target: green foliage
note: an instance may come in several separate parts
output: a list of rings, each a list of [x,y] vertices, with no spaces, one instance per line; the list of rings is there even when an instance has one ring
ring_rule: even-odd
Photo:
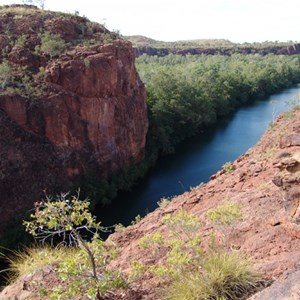
[[[201,225],[199,219],[195,216],[184,211],[181,211],[173,215],[168,215],[162,219],[162,223],[166,226],[166,231],[162,234],[158,232],[146,235],[140,239],[139,244],[140,249],[148,256],[150,255],[149,261],[160,261],[160,264],[142,263],[133,260],[131,264],[132,271],[130,279],[135,280],[149,273],[159,278],[163,284],[160,293],[160,299],[179,300],[183,299],[187,300],[208,299],[237,299],[255,290],[259,284],[259,276],[252,268],[250,262],[244,256],[237,252],[228,251],[216,246],[213,242],[213,233],[209,242],[210,248],[204,252],[201,244],[202,238],[199,232]]]
[[[108,181],[99,179],[99,176],[93,172],[89,172],[82,177],[79,182],[74,185],[74,190],[80,185],[82,193],[85,197],[95,200],[91,202],[92,209],[98,203],[101,205],[105,205],[110,203],[117,195],[118,191],[121,190],[129,191],[135,183],[137,179],[142,177],[153,163],[153,160],[149,159],[145,160],[138,163],[133,162],[131,168],[125,168],[114,174]]]
[[[216,122],[217,119],[229,114],[236,108],[254,99],[270,94],[299,81],[300,77],[300,65],[298,56],[249,55],[234,54],[230,56],[215,55],[211,56],[201,56],[191,55],[183,56],[170,54],[164,57],[142,55],[136,61],[137,68],[142,79],[146,86],[148,102],[150,125],[147,144],[149,148],[149,153],[162,151],[166,153],[174,151],[175,145],[184,139],[198,133],[198,131]]]
[[[111,288],[125,287],[126,283],[120,271],[119,270],[111,271],[107,269],[107,265],[116,255],[116,251],[115,247],[106,247],[101,240],[94,238],[91,243],[86,243],[93,254],[99,275],[97,279],[92,277],[90,273],[91,265],[89,256],[84,249],[79,249],[74,255],[64,259],[58,266],[56,269],[62,282],[62,283],[58,288],[56,292],[64,299],[72,299],[85,294],[94,297],[94,299],[98,299],[97,294],[103,295]],[[66,289],[65,284],[69,287]]]
[[[138,224],[141,220],[142,219],[140,215],[138,214],[139,215],[135,216],[135,219],[131,221],[131,225],[133,225]]]
[[[43,93],[43,85],[39,85],[35,83],[29,70],[28,71],[26,66],[14,65],[9,64],[5,59],[0,66],[0,90],[2,89],[4,93],[10,93],[17,94],[23,97],[32,99],[40,97]]]
[[[187,213],[187,212],[183,210],[172,216],[172,215],[169,214],[162,219],[162,222],[167,225],[170,231],[176,236],[183,234],[190,239],[191,239],[194,234],[200,229],[200,222],[198,218],[192,214]]]
[[[232,163],[233,162],[226,162],[222,167],[223,171],[224,169],[226,173],[230,173],[234,172],[235,168]]]
[[[95,229],[97,231],[101,229],[100,223],[97,223],[96,220],[89,211],[89,206],[90,204],[87,200],[83,201],[79,199],[79,194],[69,197],[69,194],[63,194],[53,200],[47,196],[45,201],[35,203],[36,211],[35,213],[31,215],[32,221],[24,221],[26,231],[43,241],[47,238],[56,235],[61,235],[65,241],[67,237],[66,232],[70,233],[71,242],[79,243],[78,237],[76,235],[76,231],[83,229]]]
[[[258,274],[254,272],[249,261],[238,253],[222,251],[219,251],[207,254],[203,257],[203,261],[200,269],[193,269],[189,270],[181,276],[176,277],[172,282],[162,293],[162,299],[177,300],[220,299],[240,299],[256,290],[259,284],[259,278]]]
[[[39,36],[41,40],[41,45],[36,47],[36,51],[38,52],[42,52],[48,54],[52,57],[54,57],[58,56],[63,52],[64,52],[66,48],[66,44],[64,40],[58,35],[55,35],[48,32],[43,32],[45,33],[39,34]]]
[[[8,84],[9,84],[12,79],[12,70],[10,64],[7,62],[5,61],[0,64],[0,81],[1,89],[5,89]]]
[[[241,220],[243,219],[243,215],[241,211],[240,206],[236,203],[231,202],[227,200],[225,203],[213,209],[208,210],[207,213],[208,218],[212,221],[223,225],[229,225],[236,221]]]
[[[213,49],[217,49],[219,53],[222,53],[222,49],[227,51],[223,51],[228,54],[229,50],[233,50],[229,53],[240,52],[245,48],[250,49],[251,47],[254,51],[258,51],[260,49],[271,47],[294,45],[294,42],[290,41],[289,42],[267,41],[260,43],[248,43],[246,42],[242,44],[232,42],[226,39],[203,39],[185,40],[172,42],[158,41],[144,36],[138,35],[131,36],[125,36],[125,39],[129,40],[136,47],[151,47],[156,50],[163,49],[169,49],[171,52],[185,49],[189,49],[198,48],[207,49],[211,48]]]
[[[14,44],[15,47],[19,48],[23,48],[25,45],[26,40],[26,36],[24,35],[20,35],[16,40]]]
[[[147,270],[147,266],[139,261],[134,260],[130,262],[131,270],[129,277],[129,281],[131,282],[143,276],[143,275]]]
[[[181,211],[173,216],[169,215],[165,216],[162,221],[167,227],[167,232],[163,235],[157,232],[152,234],[149,234],[141,238],[139,242],[139,247],[153,258],[157,259],[164,253],[166,253],[164,262],[158,266],[156,265],[147,265],[136,263],[133,266],[134,278],[148,272],[168,282],[180,274],[188,265],[196,262],[202,254],[202,250],[200,247],[201,236],[199,236],[198,231],[200,227],[200,223],[197,217],[184,211]]]
[[[164,208],[168,206],[168,205],[171,201],[170,199],[163,197],[165,198],[161,198],[157,203],[157,204],[160,208]]]
[[[127,229],[126,228],[123,224],[119,223],[120,224],[115,224],[114,227],[114,232],[120,232],[118,233],[123,232]]]
[[[50,296],[51,299],[73,299],[77,296],[84,294],[88,295],[93,299],[102,299],[100,295],[104,295],[109,288],[125,286],[125,282],[119,271],[109,271],[106,266],[116,255],[116,248],[105,246],[99,238],[98,232],[103,229],[92,214],[89,211],[90,202],[79,200],[79,191],[76,196],[71,196],[64,194],[53,200],[47,197],[46,201],[36,203],[36,213],[31,215],[33,220],[24,222],[27,231],[43,242],[48,238],[52,238],[57,235],[62,238],[64,243],[75,244],[78,248],[75,254],[62,260],[56,268],[60,278],[61,283]],[[83,230],[87,231],[93,235],[92,241],[88,242],[82,238],[82,234]]]

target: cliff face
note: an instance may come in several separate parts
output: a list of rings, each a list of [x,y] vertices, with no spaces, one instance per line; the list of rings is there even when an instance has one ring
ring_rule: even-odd
[[[51,12],[45,13],[28,6],[18,6],[1,11],[0,21],[1,29],[0,41],[4,44],[5,54],[1,58],[2,66],[9,66],[9,73],[0,90],[0,196],[0,223],[4,223],[13,215],[32,207],[33,202],[39,200],[45,190],[49,194],[67,191],[71,183],[79,176],[91,171],[100,178],[107,178],[112,174],[142,159],[143,155],[148,124],[145,100],[145,89],[135,69],[133,49],[129,43],[118,39],[98,24],[88,22],[86,19],[70,15],[58,16]],[[49,39],[55,40],[57,34],[61,33],[59,41],[66,49],[60,54],[47,53],[47,48],[38,52],[32,49],[42,48],[43,38],[35,32],[44,30]],[[21,33],[26,39],[21,43],[18,39]],[[5,34],[4,29],[10,27],[10,35]],[[10,37],[10,43],[6,42],[5,36]]]

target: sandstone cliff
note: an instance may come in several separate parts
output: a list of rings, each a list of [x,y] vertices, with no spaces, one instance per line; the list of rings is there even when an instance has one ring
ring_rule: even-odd
[[[2,52],[0,59],[1,76],[0,103],[0,224],[4,223],[14,215],[31,208],[34,201],[40,199],[44,191],[51,194],[67,191],[76,178],[92,171],[98,178],[107,178],[112,174],[135,163],[143,158],[146,135],[148,127],[144,87],[135,69],[133,50],[130,43],[123,41],[100,25],[79,16],[42,11],[30,6],[0,7],[0,41]]]

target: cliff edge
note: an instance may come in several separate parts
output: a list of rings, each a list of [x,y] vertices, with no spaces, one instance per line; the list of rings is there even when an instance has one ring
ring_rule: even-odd
[[[0,58],[0,131],[0,224],[4,224],[13,216],[31,208],[34,201],[40,200],[44,193],[53,194],[68,191],[71,184],[81,176],[90,173],[100,179],[106,179],[116,172],[129,167],[143,158],[148,123],[144,87],[135,69],[133,50],[130,43],[120,39],[116,34],[110,32],[102,26],[79,16],[40,10],[33,6],[21,5],[0,7],[0,43],[2,51]]]

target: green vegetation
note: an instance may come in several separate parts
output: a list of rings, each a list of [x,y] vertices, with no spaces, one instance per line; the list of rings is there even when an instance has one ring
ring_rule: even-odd
[[[234,172],[235,168],[232,163],[233,162],[226,162],[222,167],[222,168],[226,173],[230,173]]]
[[[5,89],[10,82],[12,78],[12,71],[10,66],[8,62],[5,61],[0,64],[0,81],[1,89]]]
[[[167,207],[170,202],[171,202],[171,199],[167,198],[161,198],[157,203],[158,207],[163,208]]]
[[[66,193],[53,200],[47,197],[46,201],[36,203],[36,213],[31,215],[32,220],[23,222],[27,231],[44,244],[47,239],[52,239],[56,236],[62,239],[63,245],[57,253],[51,255],[52,250],[45,248],[35,250],[31,249],[24,254],[19,255],[16,263],[13,263],[13,269],[21,273],[28,272],[32,265],[28,266],[28,262],[35,254],[33,266],[40,268],[44,266],[43,261],[41,264],[41,256],[49,255],[50,257],[46,259],[47,263],[55,264],[54,268],[59,276],[60,283],[54,290],[50,291],[43,287],[43,293],[50,296],[51,299],[73,299],[81,295],[88,295],[93,299],[102,299],[103,294],[110,288],[117,287],[125,287],[125,281],[119,271],[109,271],[106,266],[117,254],[115,247],[106,245],[100,240],[99,231],[104,230],[89,211],[90,202],[79,200],[79,193],[71,197]],[[86,231],[92,235],[90,243],[83,238],[83,231]],[[74,245],[78,251],[69,250],[67,244]],[[63,258],[56,255],[66,253]]]
[[[202,238],[199,232],[201,224],[197,217],[184,211],[181,211],[173,215],[168,215],[161,221],[167,226],[167,231],[162,234],[157,232],[146,236],[140,239],[139,244],[140,249],[149,257],[149,261],[160,261],[159,265],[146,264],[136,261],[132,261],[132,276],[131,280],[136,280],[150,273],[158,278],[162,283],[162,287],[159,292],[162,299],[176,300],[177,299],[193,300],[202,299],[238,299],[256,290],[259,284],[259,276],[253,269],[249,260],[240,253],[226,250],[221,247],[217,247],[212,240],[210,249],[204,250],[201,244]]]
[[[88,41],[89,45],[101,44],[114,41],[119,36],[115,33],[111,33],[101,25],[94,22],[90,22],[87,18],[65,13],[47,11],[30,5],[13,4],[15,5],[8,5],[0,6],[0,16],[3,17],[3,25],[0,30],[0,34],[4,37],[2,40],[2,47],[0,57],[0,94],[17,94],[30,101],[39,99],[47,90],[47,84],[44,80],[45,70],[50,59],[57,58],[63,53],[68,50],[72,50],[75,46],[84,44]],[[68,24],[76,29],[72,36],[66,36],[62,28]],[[24,1],[24,3],[31,4],[35,4],[43,8],[45,0]],[[32,18],[37,28],[32,28]],[[86,61],[84,63],[88,66],[90,62]]]
[[[14,275],[10,279],[15,280],[20,276],[27,276],[39,273],[46,277],[50,270],[52,281],[54,277],[55,287],[48,281],[38,281],[34,275],[30,282],[31,287],[39,296],[54,300],[63,299],[81,299],[85,297],[92,299],[106,299],[111,293],[113,289],[121,289],[125,292],[130,289],[130,285],[146,278],[150,274],[156,277],[161,282],[160,288],[157,292],[161,299],[184,299],[188,300],[199,299],[236,299],[254,292],[260,284],[260,277],[252,268],[248,259],[238,252],[226,250],[221,247],[217,247],[212,233],[208,248],[204,248],[202,244],[203,239],[200,233],[201,223],[197,217],[182,210],[172,215],[168,214],[161,221],[165,229],[164,233],[156,232],[142,237],[139,242],[139,247],[146,259],[147,263],[131,260],[131,271],[126,278],[121,270],[112,269],[108,266],[118,255],[118,250],[112,240],[104,242],[99,238],[99,231],[104,230],[89,211],[89,202],[79,200],[79,194],[72,196],[65,194],[54,199],[48,198],[44,201],[36,203],[36,212],[31,215],[32,220],[24,222],[26,228],[34,237],[43,242],[41,247],[29,248],[9,258],[10,270]],[[91,236],[88,240],[82,237],[84,229],[89,232]],[[48,237],[51,241],[51,247],[44,244]],[[54,247],[53,243],[57,244],[60,239],[64,242]],[[58,240],[52,240],[57,235]]]
[[[222,300],[231,299],[235,300],[240,299],[256,290],[258,285],[259,279],[258,275],[253,270],[249,261],[239,253],[235,252],[218,251],[216,252],[211,252],[204,257],[200,271],[196,269],[189,271],[177,277],[163,293],[163,299],[174,300],[190,300],[209,299]]]
[[[242,48],[257,48],[255,49],[270,47],[279,46],[283,46],[294,45],[293,41],[287,42],[280,42],[276,41],[274,42],[270,41],[266,41],[262,43],[245,43],[241,44],[235,43],[225,39],[204,39],[186,40],[170,42],[158,41],[144,36],[136,35],[131,36],[125,36],[124,38],[132,42],[134,47],[150,47],[158,49],[167,48],[173,50],[182,50],[192,48],[202,48],[206,49],[210,48],[225,49],[223,48],[229,49]]]
[[[39,53],[40,51],[44,53],[48,54],[52,57],[55,57],[60,55],[66,48],[66,44],[64,40],[58,35],[49,33],[50,32],[45,32],[39,35],[39,36],[41,40],[41,44],[40,46],[36,46],[36,52]]]
[[[243,216],[239,206],[237,203],[229,202],[231,201],[226,200],[225,204],[220,205],[213,209],[208,210],[207,215],[211,221],[224,225],[229,225],[236,221],[244,219],[243,218]]]
[[[143,55],[136,60],[136,65],[141,77],[145,84],[147,90],[150,125],[147,144],[149,156],[153,157],[159,153],[166,153],[174,151],[176,144],[195,134],[204,128],[211,125],[221,118],[233,112],[237,107],[249,102],[253,99],[265,96],[292,85],[300,80],[299,56],[251,55],[236,54],[229,56],[216,55],[212,56],[187,56],[171,55],[160,57]]]

